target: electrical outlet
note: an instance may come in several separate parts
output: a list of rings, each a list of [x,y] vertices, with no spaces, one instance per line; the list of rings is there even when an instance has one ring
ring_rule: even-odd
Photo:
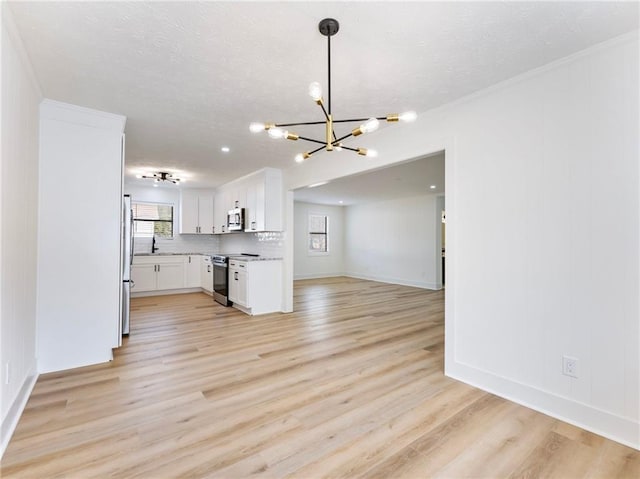
[[[572,377],[577,378],[578,376],[578,370],[579,360],[576,358],[568,356],[563,356],[562,367],[562,374]]]

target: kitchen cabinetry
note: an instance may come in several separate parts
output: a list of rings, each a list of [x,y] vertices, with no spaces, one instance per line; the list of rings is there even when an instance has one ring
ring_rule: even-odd
[[[220,188],[215,194],[214,207],[214,229],[213,227],[214,234],[222,234],[227,233],[227,214],[229,209],[232,209],[229,206],[230,201],[228,192]]]
[[[196,288],[201,287],[201,273],[202,255],[188,255],[185,260],[185,288]]]
[[[282,201],[283,192],[282,187],[282,175],[280,170],[269,168],[265,168],[257,173],[249,176],[246,180],[246,204],[246,220],[245,231],[249,232],[258,231],[282,231],[283,206]]]
[[[229,298],[235,307],[250,315],[262,314],[281,311],[282,289],[282,260],[241,261],[231,259],[229,263]]]
[[[246,208],[247,194],[246,187],[244,182],[234,182],[219,188],[216,192],[214,206],[214,234],[221,234],[228,233],[227,222],[227,215],[229,210],[237,208]]]
[[[283,184],[281,171],[273,168],[265,168],[256,172],[222,186],[216,192],[214,206],[214,234],[227,233],[227,211],[234,208],[245,208],[245,232],[274,231],[283,231]]]
[[[131,278],[135,284],[131,289],[132,293],[165,290],[180,289],[185,288],[185,256],[167,256],[157,257],[151,256],[135,257],[131,269]]]
[[[204,289],[207,293],[213,294],[213,279],[214,275],[213,271],[213,267],[210,256],[202,256],[200,264],[200,287]]]
[[[213,234],[214,218],[214,200],[213,193],[209,191],[195,190],[182,190],[180,201],[180,234]]]
[[[229,274],[228,299],[235,304],[246,307],[250,307],[247,300],[247,276],[246,272],[247,268],[247,263],[238,261],[229,261]]]

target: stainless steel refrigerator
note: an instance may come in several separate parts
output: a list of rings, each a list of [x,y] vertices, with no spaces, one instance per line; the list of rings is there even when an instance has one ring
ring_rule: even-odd
[[[130,195],[124,195],[123,201],[122,224],[122,252],[121,256],[122,260],[122,290],[121,295],[122,299],[121,322],[121,329],[122,335],[128,335],[130,327],[130,290],[133,285],[131,278],[131,267],[133,256],[134,239],[133,238],[133,219]]]

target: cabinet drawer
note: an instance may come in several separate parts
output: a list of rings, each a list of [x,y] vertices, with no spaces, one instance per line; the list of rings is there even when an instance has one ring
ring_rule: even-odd
[[[134,256],[133,264],[171,264],[184,263],[188,260],[188,256],[178,255],[165,255],[161,256]]]
[[[231,260],[229,262],[229,267],[230,269],[242,271],[246,271],[247,267],[247,263],[245,261]]]

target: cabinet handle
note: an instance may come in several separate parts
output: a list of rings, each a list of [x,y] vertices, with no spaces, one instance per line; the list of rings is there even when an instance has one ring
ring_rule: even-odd
[[[160,272],[160,265],[158,265],[158,272]]]
[[[211,267],[209,264],[207,267],[207,272],[210,273],[211,271]]]
[[[189,261],[187,262],[191,263],[191,256],[188,257]]]
[[[238,278],[238,272],[234,272],[234,278],[237,282]]]

